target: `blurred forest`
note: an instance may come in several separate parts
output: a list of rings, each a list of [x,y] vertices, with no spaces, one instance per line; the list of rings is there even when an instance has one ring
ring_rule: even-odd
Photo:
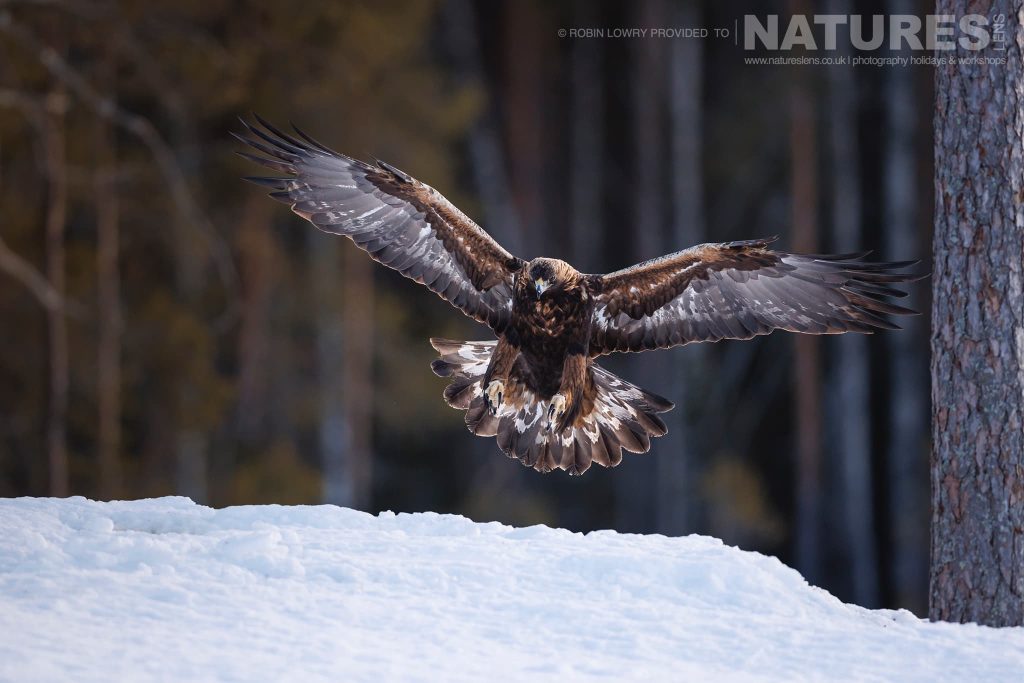
[[[426,290],[373,263],[347,241],[322,234],[239,178],[256,170],[234,155],[238,116],[254,111],[274,122],[293,121],[330,146],[361,158],[382,158],[437,188],[518,256],[561,256],[588,273],[608,271],[697,243],[781,234],[780,249],[808,252],[872,250],[892,261],[928,255],[932,212],[932,71],[928,68],[749,66],[732,39],[560,39],[557,29],[577,27],[729,27],[746,13],[925,13],[929,6],[907,1],[754,2],[470,0],[343,2],[0,0],[0,495],[79,495],[107,499],[180,494],[210,505],[332,502],[368,510],[437,511],[511,523],[673,534],[702,533],[777,556],[846,601],[925,612],[928,550],[928,319],[914,317],[901,333],[820,338],[783,335],[606,359],[609,369],[677,402],[666,437],[612,471],[595,467],[582,478],[538,474],[502,457],[491,439],[473,438],[441,397],[445,381],[431,375],[428,337],[487,338],[484,331]],[[915,286],[909,305],[928,312],[927,286]]]

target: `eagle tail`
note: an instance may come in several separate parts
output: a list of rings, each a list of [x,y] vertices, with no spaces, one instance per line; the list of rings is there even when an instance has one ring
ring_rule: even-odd
[[[535,395],[528,387],[512,378],[506,384],[503,400],[496,414],[492,413],[485,403],[481,381],[497,341],[455,341],[435,338],[430,341],[441,357],[432,362],[432,369],[438,376],[452,378],[444,393],[445,400],[454,408],[466,411],[465,421],[470,431],[480,436],[495,436],[498,446],[507,456],[518,459],[526,466],[545,472],[560,468],[574,475],[583,474],[594,462],[605,467],[613,467],[621,463],[623,450],[640,453],[649,451],[651,438],[664,435],[668,429],[658,414],[673,409],[670,401],[640,388],[593,363],[589,366],[594,392],[574,422],[559,434],[548,429],[547,413],[548,401]]]

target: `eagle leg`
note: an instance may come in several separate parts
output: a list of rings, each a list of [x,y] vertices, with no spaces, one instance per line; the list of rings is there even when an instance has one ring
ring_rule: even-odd
[[[493,415],[497,415],[503,400],[505,389],[505,385],[503,381],[499,379],[494,379],[487,384],[484,393],[484,400],[487,408]]]
[[[504,380],[507,379],[519,353],[517,349],[504,338],[500,338],[489,360],[487,369],[480,381],[487,409],[494,415],[498,413],[505,395],[505,387]]]
[[[562,420],[566,413],[568,402],[564,394],[558,393],[550,398],[547,414],[548,421],[547,428],[548,432],[554,430],[559,433],[563,430],[566,425],[562,424]]]
[[[548,430],[561,433],[574,424],[582,409],[584,394],[593,391],[592,381],[588,367],[589,363],[587,356],[581,353],[569,353],[564,362],[560,386],[558,392],[550,399],[547,413],[548,421]]]

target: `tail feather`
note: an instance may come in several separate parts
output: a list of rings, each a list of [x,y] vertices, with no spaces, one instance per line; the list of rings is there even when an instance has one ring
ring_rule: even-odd
[[[495,341],[467,342],[431,338],[431,343],[441,356],[431,364],[437,376],[452,378],[444,393],[445,399],[452,407],[466,411],[465,421],[470,432],[482,436],[495,436],[497,445],[504,453],[541,472],[561,469],[573,474],[582,474],[594,463],[607,467],[615,467],[622,461],[622,450],[638,453],[648,452],[651,438],[664,435],[668,429],[658,414],[674,407],[670,401],[638,387],[594,364],[589,368],[597,392],[592,406],[582,411],[573,423],[559,434],[550,430],[545,419],[549,401],[533,394],[523,383],[512,381],[506,383],[503,401],[496,415],[488,409],[484,399],[481,381],[495,346]]]

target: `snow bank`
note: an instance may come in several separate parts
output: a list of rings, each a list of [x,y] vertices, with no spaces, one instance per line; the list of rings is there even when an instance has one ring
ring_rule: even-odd
[[[624,535],[606,531],[584,535],[543,527],[517,528],[434,514],[371,515],[335,507],[240,507],[215,510],[178,498],[127,502],[39,499],[0,500],[0,681],[198,680],[251,681],[535,680],[608,679],[698,681],[890,680],[895,681],[1021,681],[1024,670],[1024,629],[991,629],[970,625],[929,624],[905,612],[871,611],[842,603],[775,559],[729,547],[714,539]]]

